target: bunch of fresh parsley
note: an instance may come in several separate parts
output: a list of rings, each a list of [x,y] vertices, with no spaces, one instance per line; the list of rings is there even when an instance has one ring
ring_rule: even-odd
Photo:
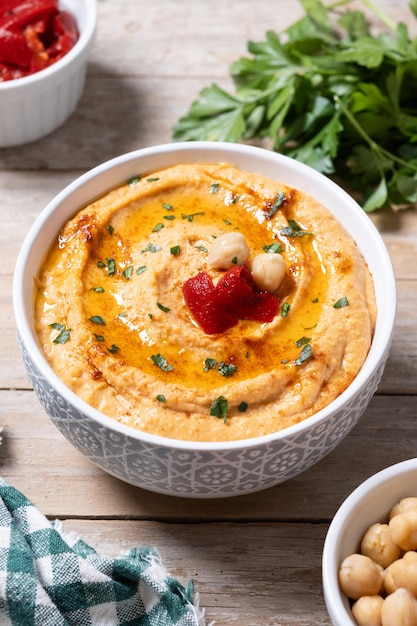
[[[417,203],[417,38],[411,40],[405,23],[394,24],[371,0],[361,0],[364,11],[353,10],[346,6],[350,0],[340,0],[327,6],[318,0],[300,0],[305,12],[303,17],[281,33],[269,31],[264,42],[248,42],[248,51],[251,56],[239,58],[230,68],[235,87],[234,94],[228,93],[215,84],[203,89],[185,116],[178,121],[173,130],[174,140],[248,141],[253,138],[266,138],[272,149],[290,156],[311,166],[324,174],[336,176],[352,193],[356,193],[365,211],[370,212],[383,207],[403,208]],[[376,14],[381,23],[378,34],[372,34],[364,8]],[[417,16],[417,0],[412,0],[409,4],[413,16]]]

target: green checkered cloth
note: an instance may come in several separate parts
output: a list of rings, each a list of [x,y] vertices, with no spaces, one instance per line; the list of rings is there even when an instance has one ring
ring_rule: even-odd
[[[20,626],[204,626],[204,615],[198,606],[198,598],[194,597],[192,581],[185,587],[168,575],[156,550],[152,548],[137,548],[116,558],[100,555],[73,533],[65,534],[59,521],[51,522],[21,493],[0,477],[0,622]]]

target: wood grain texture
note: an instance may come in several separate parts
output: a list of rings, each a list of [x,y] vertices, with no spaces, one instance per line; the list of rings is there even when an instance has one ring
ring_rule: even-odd
[[[282,30],[303,13],[297,0],[155,0],[143,4],[124,0],[98,0],[99,24],[87,74],[85,91],[77,109],[68,122],[50,136],[27,146],[0,150],[0,253],[0,322],[3,336],[0,363],[0,422],[4,427],[0,456],[0,474],[29,497],[49,518],[62,518],[66,529],[76,531],[96,549],[111,555],[138,545],[153,545],[160,551],[167,569],[182,581],[193,578],[208,620],[220,626],[330,626],[321,591],[321,554],[328,525],[343,500],[359,483],[387,465],[416,456],[417,450],[417,213],[413,210],[396,213],[386,211],[370,216],[389,249],[397,278],[398,314],[391,352],[380,387],[359,423],[338,448],[310,470],[288,482],[265,491],[231,499],[209,501],[167,497],[150,493],[123,483],[100,470],[78,452],[53,426],[31,389],[19,352],[12,306],[12,282],[15,263],[23,238],[40,212],[59,191],[86,170],[121,153],[149,145],[171,142],[173,124],[185,113],[200,90],[212,82],[231,88],[229,65],[246,51],[246,40],[262,40],[268,29]],[[410,19],[407,0],[376,0],[392,19],[406,21],[412,33],[417,33],[417,21]]]

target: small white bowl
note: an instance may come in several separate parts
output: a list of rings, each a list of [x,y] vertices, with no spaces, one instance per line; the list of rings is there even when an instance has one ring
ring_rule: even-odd
[[[208,142],[184,142],[150,147],[120,156],[102,164],[78,178],[52,200],[33,225],[22,246],[15,269],[13,293],[15,318],[25,364],[34,388],[44,408],[60,431],[83,453],[103,469],[127,482],[156,492],[187,497],[213,498],[239,495],[270,487],[293,477],[310,467],[335,448],[354,426],[365,410],[380,381],[391,344],[396,312],[396,286],[391,261],[381,237],[369,218],[350,196],[329,179],[301,163],[272,151],[239,144]],[[372,346],[363,367],[347,389],[327,407],[302,422],[272,434],[239,441],[210,443],[183,441],[152,435],[124,425],[92,408],[67,388],[50,367],[39,345],[34,327],[34,281],[45,255],[62,227],[80,208],[141,172],[150,172],[176,164],[195,162],[229,162],[244,170],[268,176],[310,194],[327,207],[353,236],[366,260],[374,279],[378,312]]]
[[[59,8],[71,12],[76,21],[80,35],[74,47],[56,63],[45,69],[26,77],[0,82],[0,148],[15,146],[31,142],[47,135],[64,123],[74,111],[83,92],[88,57],[93,42],[97,19],[97,9],[96,0],[60,0]]]
[[[372,476],[355,489],[339,508],[330,525],[324,545],[322,561],[323,587],[325,601],[328,612],[334,626],[358,626],[352,615],[349,600],[341,591],[338,581],[338,571],[343,560],[348,556],[359,551],[361,540],[365,532],[374,522],[387,522],[390,509],[404,497],[417,497],[417,457],[396,464],[381,471]]]

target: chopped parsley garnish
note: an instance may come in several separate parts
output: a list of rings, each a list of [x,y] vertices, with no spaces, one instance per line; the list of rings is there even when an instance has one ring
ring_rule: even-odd
[[[154,182],[159,180],[161,178],[157,177],[150,177],[145,180],[148,182]]]
[[[105,336],[94,333],[94,335],[97,341],[102,342],[104,341],[104,337]]]
[[[141,177],[139,176],[135,176],[128,180],[128,185],[133,185],[137,183],[141,180]]]
[[[281,253],[283,249],[281,244],[277,242],[274,242],[274,243],[266,245],[263,248],[264,251],[270,253]]]
[[[146,270],[146,266],[141,266],[136,269],[136,274],[140,275],[141,274],[145,272]]]
[[[319,298],[318,297],[314,298],[311,302],[313,303],[317,303],[319,302]]]
[[[219,362],[211,358],[205,359],[203,368],[205,372],[206,371],[217,369],[221,375],[227,377],[231,377],[239,369],[233,364],[229,364],[223,361]]]
[[[343,308],[349,305],[348,299],[347,299],[346,295],[335,302],[333,305],[334,308],[337,309]]]
[[[160,310],[166,313],[170,311],[170,308],[165,306],[158,302],[156,302],[157,305]]]
[[[226,225],[230,225],[233,223],[228,219],[223,219],[223,221]]]
[[[102,316],[96,315],[89,318],[87,319],[92,322],[99,325],[104,325],[106,324],[105,321]]]
[[[112,225],[108,225],[107,228],[108,231],[111,236],[114,232],[114,227]]]
[[[295,365],[299,366],[300,365],[312,357],[312,349],[311,344],[308,344],[303,347],[299,356],[295,361]]]
[[[202,215],[204,215],[204,212],[195,212],[197,213],[189,214],[188,215],[183,213],[181,215],[182,219],[189,221],[187,222],[191,222],[193,221],[195,216]]]
[[[141,253],[148,252],[154,253],[159,251],[163,248],[160,245],[151,243],[148,243],[145,249],[141,250]]]
[[[312,232],[303,230],[298,224],[295,220],[290,220],[287,221],[289,225],[281,229],[281,234],[290,237],[301,237],[314,234]]]
[[[173,205],[164,202],[163,204],[162,202],[162,207],[166,210],[170,211],[174,209]]]
[[[108,258],[107,260],[106,258],[107,263],[107,267],[108,275],[110,276],[114,275],[116,271],[116,267],[115,260],[112,258]]]
[[[177,246],[172,246],[170,249],[170,254],[173,255],[178,255],[180,253],[181,249],[180,245],[175,245]]]
[[[64,325],[60,323],[53,323],[48,325],[54,329],[59,331],[59,334],[53,339],[53,343],[58,344],[63,344],[70,340],[71,336],[71,329],[66,329]]]
[[[151,358],[154,364],[159,367],[162,371],[171,371],[173,368],[173,366],[168,364],[165,358],[159,353],[158,354],[152,355],[151,354]]]
[[[103,287],[99,286],[93,289],[93,291],[97,293],[103,293],[105,291]]]
[[[220,184],[218,183],[212,183],[210,187],[210,189],[209,193],[213,194],[217,193],[220,187]]]
[[[248,403],[244,401],[242,401],[238,406],[239,413],[240,412],[246,412],[246,411],[248,407]]]
[[[218,366],[219,372],[222,376],[229,377],[233,376],[234,374],[237,370],[237,366],[223,362],[220,362]]]
[[[224,420],[224,424],[226,422],[228,410],[228,403],[227,399],[223,396],[218,396],[211,405],[210,410],[210,415]]]
[[[160,222],[161,223],[158,223],[153,227],[152,232],[158,232],[164,228],[164,224]]]
[[[206,372],[207,371],[211,369],[215,369],[217,365],[217,361],[216,360],[211,358],[206,358],[208,359],[205,359],[203,368]]]
[[[310,343],[311,342],[311,338],[304,336],[294,342],[297,347],[301,347]]]
[[[126,279],[130,279],[133,273],[133,266],[128,266],[123,272],[123,274]]]
[[[165,215],[164,214],[163,219],[170,221],[175,220],[175,215]]]
[[[159,394],[155,397],[158,402],[162,402],[162,403],[166,402],[166,399],[164,395],[160,394]]]
[[[280,191],[277,195],[275,200],[271,208],[268,212],[266,216],[267,220],[273,217],[278,210],[282,205],[285,200],[285,196],[284,192]]]
[[[199,250],[203,252],[208,253],[207,247],[206,249],[204,246],[200,245],[195,245],[194,247]]]
[[[115,344],[112,344],[110,348],[109,346],[107,349],[110,353],[114,354],[118,352],[120,348]]]
[[[291,307],[290,303],[286,302],[284,302],[281,309],[281,317],[283,318],[287,317]]]
[[[99,260],[97,264],[98,267],[105,267],[105,263],[103,261]]]

